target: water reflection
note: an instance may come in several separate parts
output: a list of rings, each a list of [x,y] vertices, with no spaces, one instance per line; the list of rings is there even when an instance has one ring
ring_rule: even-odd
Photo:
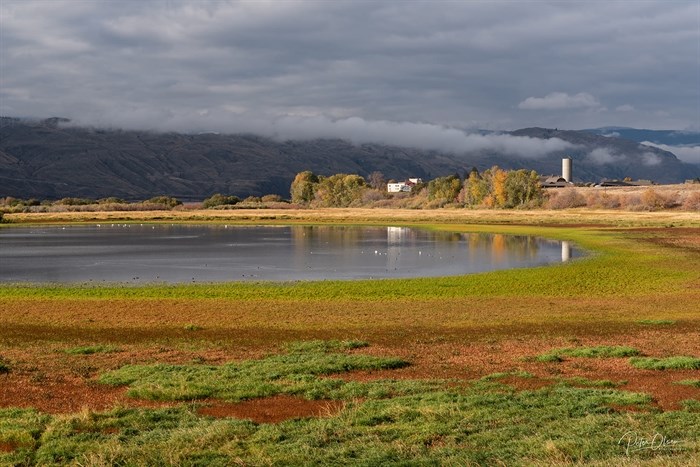
[[[0,229],[0,282],[192,282],[258,280],[308,280],[437,276],[454,275],[518,267],[526,267],[568,260],[581,255],[569,242],[558,242],[535,237],[496,234],[439,232],[401,227],[343,227],[333,226],[235,227],[231,226],[106,224],[97,226]]]
[[[570,242],[568,241],[562,241],[561,244],[561,258],[562,262],[566,262],[570,260],[571,258],[571,251],[572,247]]]

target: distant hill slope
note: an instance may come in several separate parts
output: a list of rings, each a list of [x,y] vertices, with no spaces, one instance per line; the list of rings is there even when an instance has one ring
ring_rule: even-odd
[[[656,148],[642,145],[634,141],[618,137],[613,138],[601,136],[584,131],[556,130],[537,128],[531,128],[514,131],[510,134],[538,138],[560,138],[576,146],[566,152],[574,159],[574,181],[598,181],[603,178],[614,178],[621,179],[627,177],[652,180],[658,183],[676,183],[700,176],[700,166],[680,162],[673,153]],[[540,172],[558,174],[560,170],[560,159],[555,155],[550,155],[539,161]]]
[[[95,198],[116,196],[131,200],[142,199],[161,194],[176,196],[183,200],[199,200],[217,192],[242,196],[276,193],[288,197],[290,184],[296,173],[307,169],[319,174],[355,173],[365,176],[374,171],[381,171],[388,178],[403,179],[410,176],[428,179],[457,172],[461,174],[475,166],[481,170],[496,164],[504,168],[529,168],[544,174],[560,173],[562,151],[536,159],[525,159],[507,154],[485,151],[473,153],[451,154],[376,144],[354,145],[343,140],[279,141],[252,135],[153,133],[146,132],[63,127],[61,118],[32,123],[3,117],[0,121],[0,195],[27,198],[53,199],[70,196]],[[577,146],[566,153],[574,156],[574,178],[581,181],[597,181],[605,177],[649,178],[661,182],[676,182],[700,175],[700,168],[679,162],[673,154],[658,149],[644,147],[630,141],[599,136],[584,132],[532,128],[515,131],[512,135],[539,138],[559,137]]]
[[[656,130],[640,129],[621,127],[605,127],[601,128],[583,130],[597,135],[614,137],[626,139],[638,142],[646,142],[644,141],[672,146],[687,146],[689,145],[696,146],[700,145],[700,132],[668,130]]]

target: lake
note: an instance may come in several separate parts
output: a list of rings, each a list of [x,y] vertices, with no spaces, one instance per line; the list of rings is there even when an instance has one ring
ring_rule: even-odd
[[[501,269],[530,267],[565,261],[581,256],[581,251],[568,243],[528,236],[450,233],[401,227],[287,226],[174,225],[101,224],[88,226],[0,228],[0,283],[178,283],[244,281],[270,281],[431,277],[466,274]]]

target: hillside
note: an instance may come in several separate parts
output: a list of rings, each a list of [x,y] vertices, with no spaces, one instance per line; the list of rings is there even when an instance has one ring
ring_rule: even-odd
[[[584,131],[603,136],[614,137],[626,139],[639,142],[650,142],[658,144],[663,144],[671,146],[696,146],[700,145],[700,132],[692,131],[658,130],[639,129],[622,127],[602,127],[604,128],[588,129]]]
[[[571,150],[551,153],[535,159],[525,159],[505,153],[486,151],[451,154],[378,144],[354,145],[347,141],[326,139],[282,142],[254,135],[156,133],[67,127],[65,120],[55,119],[32,123],[3,117],[0,121],[0,195],[27,198],[54,199],[68,196],[97,198],[115,195],[129,200],[143,199],[160,194],[168,194],[184,200],[199,200],[217,192],[243,196],[275,193],[288,196],[290,184],[295,174],[306,169],[319,174],[356,173],[365,176],[374,171],[381,171],[388,178],[402,179],[411,176],[429,178],[470,170],[474,166],[482,170],[496,164],[505,168],[529,168],[544,174],[559,174],[561,157],[566,154],[574,157],[574,178],[578,181],[597,181],[604,177],[617,178],[626,176],[651,179],[664,183],[677,182],[700,175],[700,168],[682,163],[671,153],[618,138],[608,138],[584,132],[551,130],[536,128],[519,130],[510,134],[543,139],[557,137],[575,145]]]

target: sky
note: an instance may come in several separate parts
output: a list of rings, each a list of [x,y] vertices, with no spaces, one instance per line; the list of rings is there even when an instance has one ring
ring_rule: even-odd
[[[700,130],[700,0],[544,1],[383,1],[65,0],[0,0],[0,115],[31,118],[66,117],[81,125],[190,132],[251,132],[281,138],[339,137],[358,142],[384,142],[431,147],[461,148],[513,144],[512,140],[464,134],[465,129],[511,130],[535,126],[564,129],[618,126],[658,129]],[[540,148],[523,149],[523,156]]]

